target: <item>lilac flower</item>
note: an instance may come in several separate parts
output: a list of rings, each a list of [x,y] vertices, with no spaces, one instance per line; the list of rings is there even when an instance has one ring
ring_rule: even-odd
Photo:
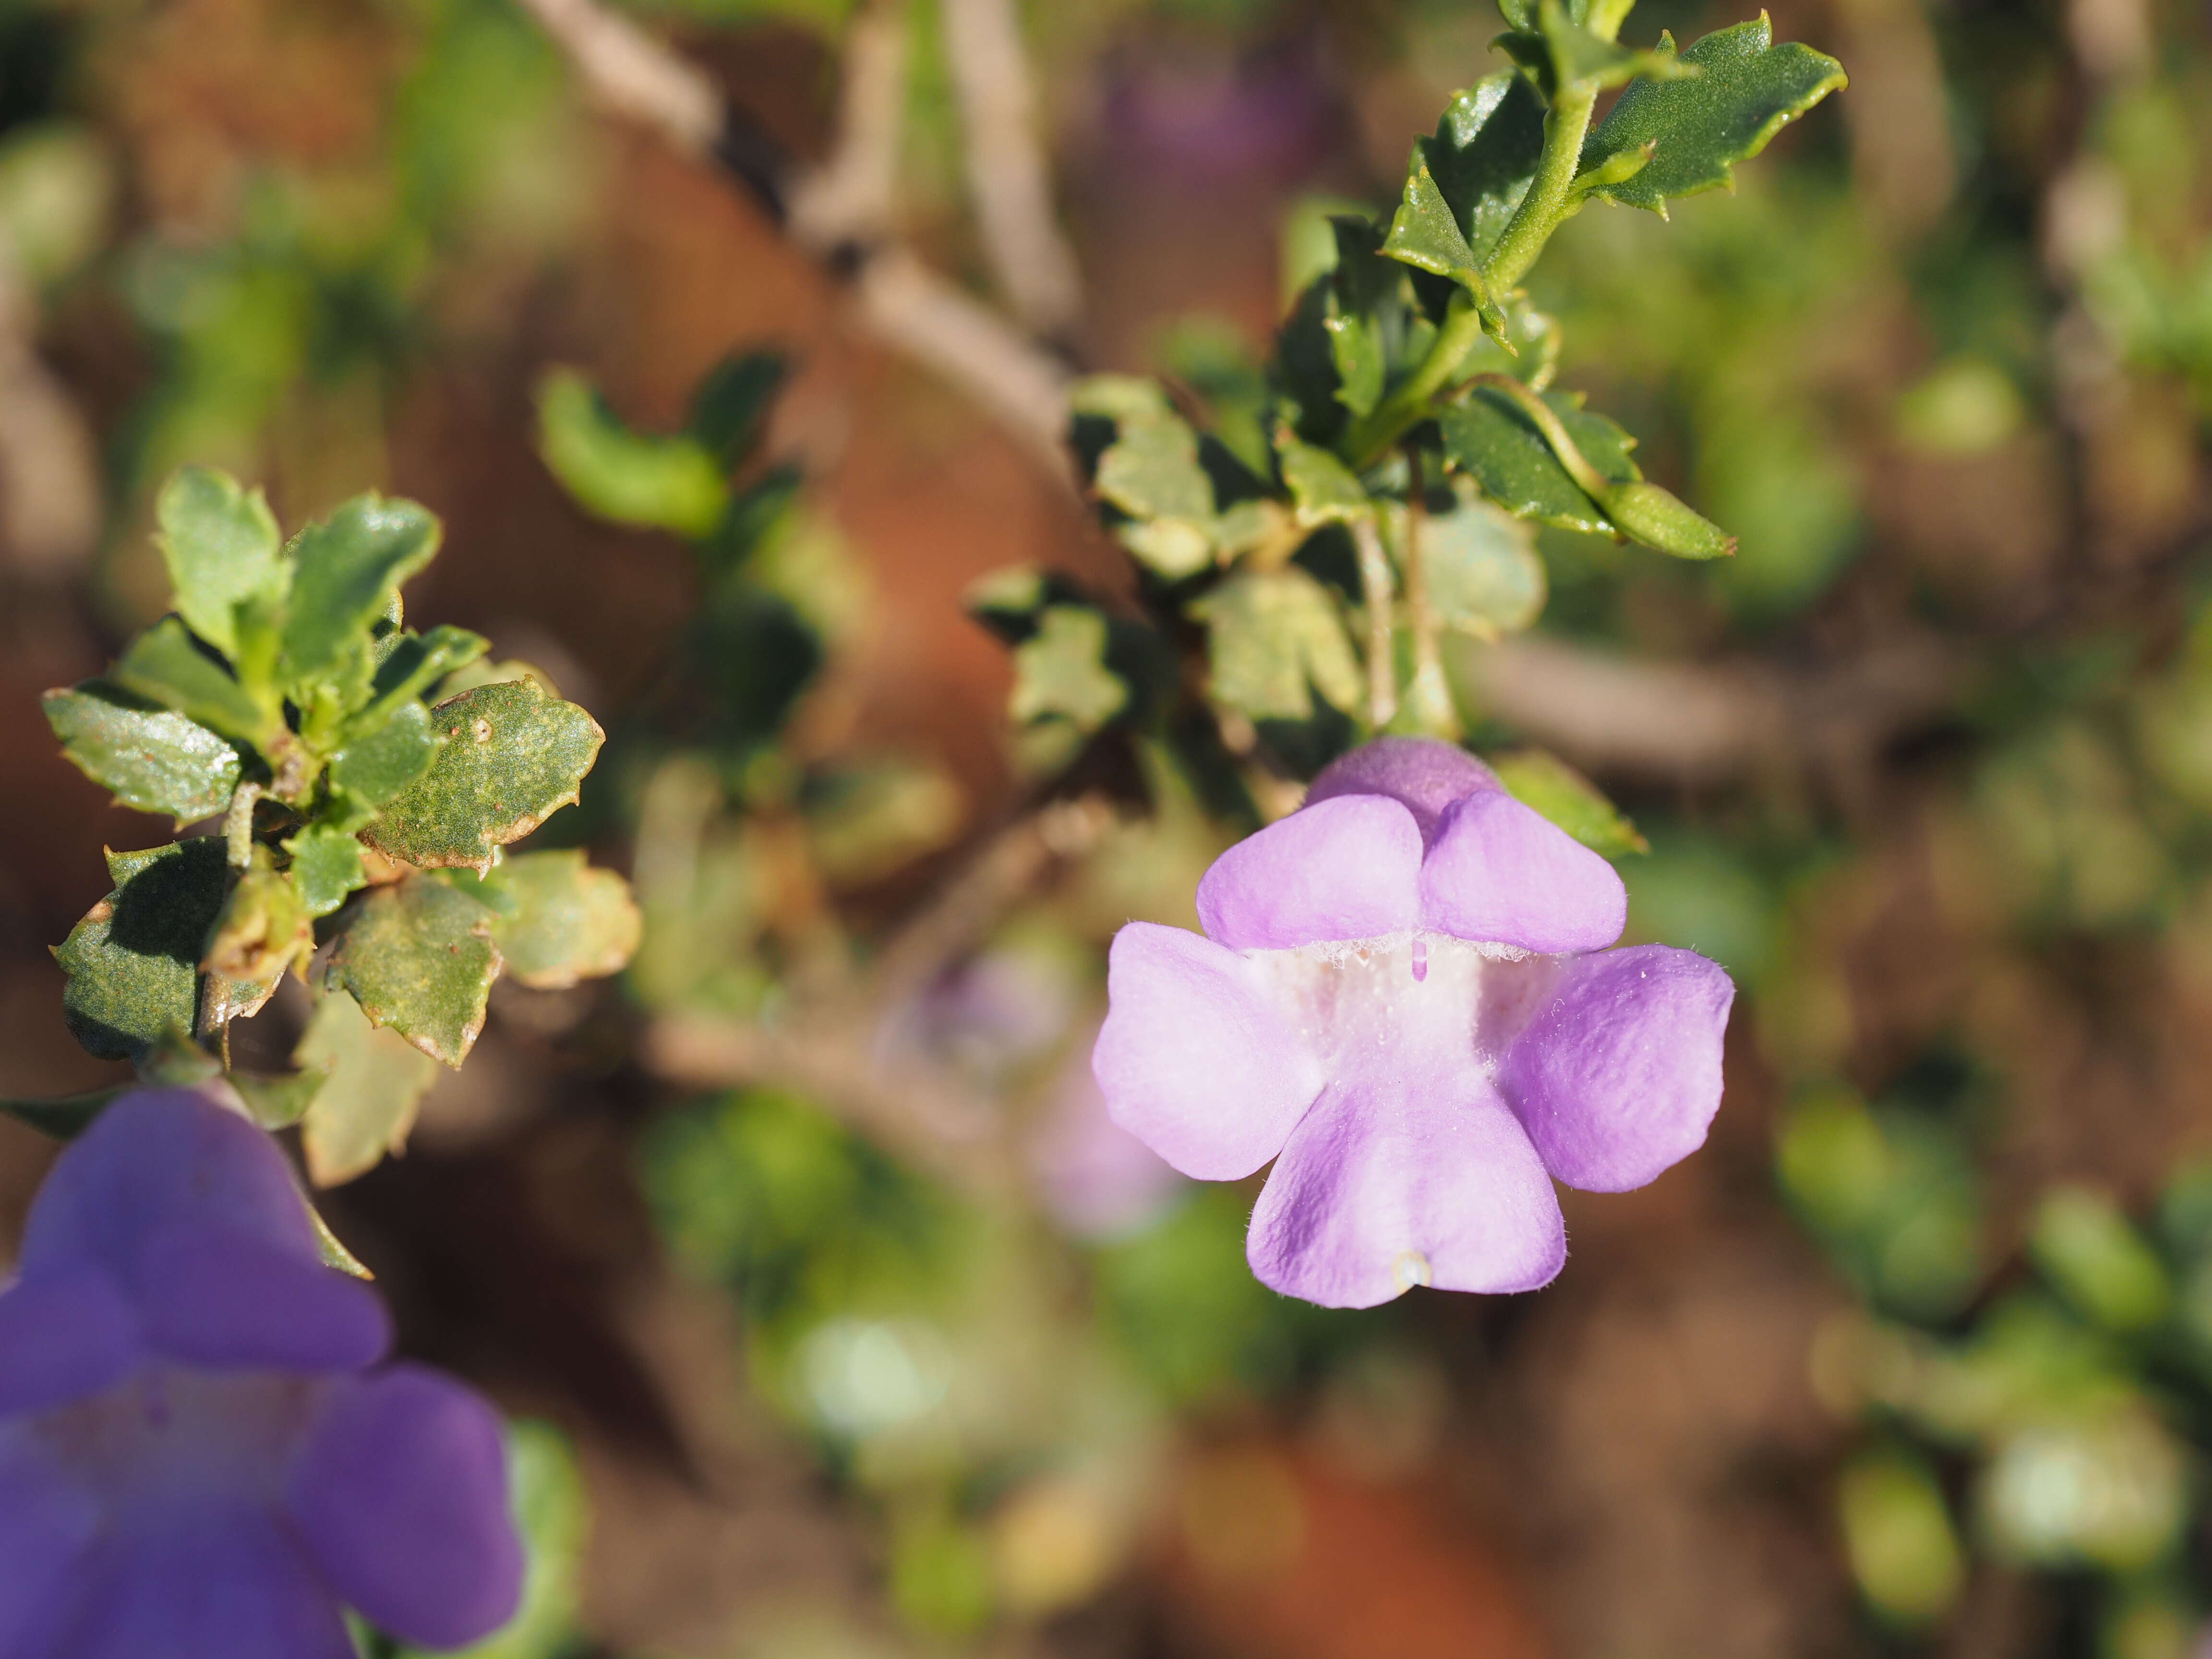
[[[384,1307],[369,1286],[320,1264],[308,1212],[280,1152],[213,1087],[132,1091],[118,1101],[58,1159],[31,1210],[16,1279],[0,1297],[0,1659],[353,1659],[341,1603],[409,1642],[452,1647],[484,1637],[510,1618],[519,1601],[523,1556],[507,1508],[503,1436],[492,1408],[454,1381],[410,1364],[375,1367],[391,1336]]]
[[[1275,1160],[1250,1223],[1247,1255],[1257,1277],[1277,1290],[1328,1306],[1375,1306],[1417,1285],[1504,1292],[1545,1285],[1563,1267],[1566,1241],[1552,1178],[1590,1191],[1641,1187],[1702,1144],[1721,1096],[1721,1045],[1734,988],[1718,966],[1689,951],[1651,945],[1607,951],[1626,922],[1626,890],[1608,863],[1509,795],[1480,763],[1441,742],[1389,738],[1371,742],[1322,773],[1301,810],[1226,851],[1201,879],[1196,901],[1205,935],[1139,922],[1121,928],[1109,956],[1110,1010],[1093,1059],[1112,1116],[1187,1176],[1237,1180]]]

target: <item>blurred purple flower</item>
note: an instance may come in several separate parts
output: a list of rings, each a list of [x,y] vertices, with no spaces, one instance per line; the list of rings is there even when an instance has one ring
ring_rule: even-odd
[[[276,1147],[213,1087],[135,1091],[115,1102],[57,1162],[30,1212],[17,1279],[0,1297],[0,1659],[353,1659],[341,1603],[406,1641],[447,1648],[477,1639],[507,1622],[519,1601],[523,1557],[508,1509],[504,1439],[494,1410],[459,1383],[418,1366],[376,1366],[390,1342],[387,1314],[368,1285],[321,1265],[307,1209]]]
[[[1164,1210],[1184,1183],[1181,1176],[1139,1139],[1111,1121],[1104,1097],[1086,1063],[1070,1066],[1050,1098],[1031,1150],[1031,1160],[1047,1208],[1065,1231],[1075,1238],[1110,1240],[1139,1231]]]
[[[1692,952],[1655,945],[1607,951],[1626,922],[1626,890],[1608,863],[1505,793],[1488,769],[1455,747],[1428,740],[1381,738],[1325,770],[1299,811],[1228,850],[1201,879],[1196,902],[1206,935],[1139,922],[1121,928],[1110,951],[1109,1011],[1093,1063],[1114,1119],[1189,1176],[1233,1181],[1275,1161],[1252,1218],[1247,1253],[1256,1276],[1277,1290],[1328,1306],[1375,1306],[1419,1284],[1481,1292],[1528,1290],[1549,1282],[1565,1263],[1565,1230],[1551,1177],[1589,1191],[1640,1187],[1701,1145],[1722,1095],[1722,1040],[1735,988],[1718,966]]]

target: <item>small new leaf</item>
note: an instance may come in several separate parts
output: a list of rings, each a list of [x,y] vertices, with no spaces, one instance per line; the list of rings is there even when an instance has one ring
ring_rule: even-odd
[[[401,585],[434,558],[439,545],[440,523],[427,509],[410,501],[383,498],[371,491],[342,504],[325,520],[307,526],[292,541],[293,574],[283,638],[282,665],[288,686],[304,689],[350,673],[366,661],[372,624],[387,614]]]
[[[284,593],[289,571],[281,556],[279,530],[261,489],[245,490],[227,474],[188,465],[171,477],[156,501],[157,538],[169,573],[177,610],[194,633],[235,661],[240,653],[235,625],[235,607],[247,599],[274,603]]]
[[[1702,71],[1695,79],[1642,80],[1629,87],[1585,142],[1577,172],[1586,177],[1621,155],[1656,145],[1650,161],[1626,179],[1598,185],[1591,192],[1622,204],[1666,213],[1666,201],[1730,184],[1733,164],[1756,156],[1780,128],[1848,82],[1839,63],[1799,43],[1773,46],[1771,21],[1763,12],[1759,18],[1705,35],[1680,54],[1680,62]],[[1672,55],[1672,37],[1663,35],[1657,52]]]
[[[292,860],[291,874],[309,917],[319,919],[333,912],[364,882],[361,845],[356,836],[336,824],[314,823],[301,830],[285,844]]]
[[[1212,694],[1217,701],[1254,719],[1305,720],[1314,714],[1313,689],[1340,710],[1355,708],[1362,692],[1358,665],[1337,609],[1327,589],[1303,570],[1294,565],[1273,573],[1239,573],[1192,605],[1191,611],[1208,626]]]
[[[1528,748],[1492,759],[1491,767],[1510,793],[1608,860],[1649,851],[1649,842],[1604,795],[1582,775],[1546,750]]]
[[[1733,556],[1738,549],[1736,538],[1699,514],[1662,487],[1644,481],[1615,485],[1604,497],[1605,513],[1625,534],[1638,543],[1684,559],[1704,560]]]
[[[313,1096],[301,1119],[303,1150],[310,1177],[318,1188],[341,1185],[374,1167],[388,1153],[400,1151],[437,1073],[435,1061],[393,1031],[374,1027],[352,997],[339,990],[321,996],[292,1057],[304,1076],[314,1080]]]
[[[430,710],[419,701],[400,702],[380,725],[353,738],[331,757],[330,774],[332,783],[368,805],[384,803],[421,779],[436,757],[443,740],[434,726]]]
[[[1464,289],[1480,314],[1485,331],[1502,341],[1505,331],[1504,315],[1493,301],[1479,271],[1479,260],[1425,158],[1426,141],[1415,142],[1402,197],[1381,251],[1386,256],[1455,282]],[[1355,414],[1367,412],[1355,406]]]
[[[223,811],[239,780],[241,759],[234,748],[215,732],[184,715],[96,679],[45,694],[41,705],[66,757],[94,781],[108,789],[120,804],[143,811],[165,814],[181,823]]]
[[[208,977],[201,1023],[210,1030],[258,1012],[274,993],[284,973],[295,963],[303,963],[314,949],[311,915],[289,872],[278,872],[266,847],[255,847],[251,865],[234,884],[208,939],[202,966]]]
[[[181,714],[216,733],[257,746],[268,759],[289,746],[289,734],[279,714],[268,709],[222,665],[202,649],[178,617],[167,617],[131,642],[112,672],[113,679],[127,690]]]
[[[168,1041],[189,1041],[198,1012],[201,957],[210,933],[223,907],[228,883],[224,845],[220,839],[203,837],[138,853],[109,854],[108,865],[116,888],[80,921],[55,955],[67,978],[64,998],[66,1022],[82,1046],[98,1058],[137,1060]]]
[[[479,899],[494,913],[493,936],[512,978],[533,989],[559,989],[621,971],[635,952],[641,935],[641,916],[626,881],[612,871],[591,867],[582,851],[562,849],[513,856],[481,878],[457,872],[443,878]]]
[[[486,684],[443,702],[430,714],[441,745],[428,769],[414,784],[386,803],[379,817],[364,833],[370,844],[386,855],[418,866],[489,868],[496,848],[526,836],[561,806],[575,802],[582,778],[589,772],[605,734],[584,709],[550,696],[532,679]]]
[[[349,992],[372,1022],[397,1030],[418,1049],[458,1069],[482,1029],[489,989],[502,964],[492,937],[494,913],[480,901],[433,877],[412,876],[370,892],[341,919],[331,965],[331,978]]]
[[[714,531],[729,502],[730,487],[720,460],[708,442],[689,434],[659,436],[637,433],[624,424],[584,377],[570,368],[549,373],[538,389],[539,453],[548,467],[585,510],[616,523],[661,529],[693,540]]]
[[[393,708],[430,690],[438,681],[482,658],[489,649],[489,641],[470,630],[441,624],[421,635],[405,634],[398,638],[377,669],[373,687],[373,701],[349,723],[353,729],[362,730],[380,725]]]
[[[1015,679],[1009,710],[1015,721],[1024,724],[1050,718],[1066,719],[1085,735],[1097,732],[1127,707],[1130,696],[1128,685],[1104,665],[1110,635],[1106,617],[1087,606],[1058,605],[1047,607],[1038,617],[1036,632],[1016,647],[1012,655]]]

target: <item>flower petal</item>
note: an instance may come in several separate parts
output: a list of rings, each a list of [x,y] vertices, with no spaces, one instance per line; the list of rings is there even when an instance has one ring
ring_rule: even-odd
[[[1501,1067],[1500,1085],[1550,1171],[1570,1186],[1593,1191],[1624,1191],[1644,1185],[1702,1144],[1723,1093],[1723,1041],[1735,987],[1718,965],[1689,951],[1650,945],[1606,952],[1567,965],[1547,1003],[1519,1036]]]
[[[36,1651],[41,1627],[49,1628],[66,1608],[59,1605],[70,1569],[100,1528],[100,1507],[94,1493],[71,1480],[27,1423],[0,1424],[0,1655],[14,1656]]]
[[[1496,775],[1480,760],[1457,746],[1432,738],[1387,737],[1373,739],[1332,763],[1317,776],[1307,793],[1305,806],[1346,794],[1371,794],[1395,799],[1413,815],[1425,843],[1433,840],[1445,809],[1465,796],[1502,789]]]
[[[171,1358],[208,1368],[316,1371],[359,1369],[376,1362],[388,1349],[392,1329],[382,1300],[366,1283],[316,1262],[307,1262],[252,1236],[190,1224],[160,1228],[146,1238],[136,1278],[149,1342]]]
[[[138,1322],[129,1302],[110,1276],[96,1268],[64,1265],[23,1279],[0,1295],[0,1415],[34,1411],[100,1392],[118,1381],[139,1363],[143,1352]]]
[[[342,1597],[376,1625],[410,1643],[442,1649],[479,1640],[510,1620],[519,1606],[525,1565],[523,1548],[510,1511],[505,1443],[499,1417],[485,1401],[456,1381],[421,1367],[401,1365],[338,1387],[314,1424],[288,1480],[286,1501],[322,1571]]]
[[[289,1529],[271,1512],[234,1504],[219,1507],[179,1505],[155,1514],[133,1513],[125,1528],[101,1539],[55,1589],[74,1604],[57,1640],[25,1650],[26,1659],[353,1659],[354,1650],[334,1598]]]
[[[1391,1300],[1418,1283],[1450,1290],[1494,1292],[1528,1290],[1549,1282],[1565,1262],[1564,1224],[1552,1183],[1516,1120],[1478,1074],[1462,1072],[1408,1093],[1359,1079],[1332,1086],[1292,1134],[1258,1200],[1248,1239],[1248,1258],[1257,1278],[1279,1291],[1327,1306],[1367,1307]]]
[[[1207,937],[1233,949],[1292,949],[1312,942],[1367,939],[1405,931],[1416,925],[1422,843],[1413,814],[1397,802],[1378,795],[1346,795],[1303,808],[1227,849],[1208,870],[1197,888],[1196,906]]]
[[[1273,1158],[1325,1080],[1318,1060],[1267,992],[1261,965],[1184,929],[1133,922],[1120,929],[1109,950],[1109,1010],[1093,1053],[1093,1070],[1112,1119],[1181,1172],[1199,1179],[1238,1179]]]
[[[136,1090],[115,1101],[56,1161],[31,1208],[22,1245],[21,1265],[26,1273],[67,1261],[96,1262],[128,1284],[149,1232],[168,1225],[198,1222],[250,1234],[307,1262],[319,1260],[306,1205],[283,1155],[265,1133],[223,1101],[229,1091],[218,1083],[197,1089]]]
[[[1607,861],[1523,804],[1500,791],[1472,795],[1447,810],[1420,874],[1421,926],[1464,939],[1500,944],[1544,954],[1601,949],[1617,939],[1626,922],[1626,896],[1622,881]]]

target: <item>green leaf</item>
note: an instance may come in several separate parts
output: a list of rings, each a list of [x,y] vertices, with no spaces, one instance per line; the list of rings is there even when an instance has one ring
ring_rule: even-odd
[[[1474,495],[1470,488],[1455,510],[1427,517],[1422,523],[1419,543],[1428,605],[1448,627],[1486,638],[1529,627],[1541,612],[1547,594],[1544,564],[1535,551],[1529,526]]]
[[[1587,26],[1580,5],[1571,9],[1554,0],[1542,0],[1536,9],[1535,28],[1507,34],[1495,44],[1536,77],[1547,96],[1555,100],[1563,88],[1576,86],[1601,89],[1623,85],[1640,75],[1662,80],[1695,76],[1700,70],[1675,58],[1669,41],[1665,51],[1640,51],[1622,47],[1608,36]]]
[[[1362,691],[1358,666],[1337,608],[1325,587],[1293,565],[1273,573],[1238,573],[1190,606],[1191,612],[1207,624],[1212,694],[1216,700],[1255,719],[1305,720],[1313,714],[1312,689],[1340,710],[1355,708]]]
[[[1416,143],[1417,161],[1431,175],[1477,266],[1494,248],[1534,179],[1544,143],[1544,104],[1526,76],[1510,70],[1486,77],[1456,95],[1444,111],[1434,136]]]
[[[241,602],[254,599],[274,603],[284,593],[289,571],[281,556],[279,529],[260,488],[248,492],[225,473],[188,465],[172,475],[156,501],[157,538],[168,570],[178,611],[192,631],[235,661],[240,655],[234,611]]]
[[[42,1098],[0,1097],[0,1112],[54,1139],[70,1139],[84,1132],[104,1109],[135,1085],[123,1085],[75,1095]]]
[[[227,1081],[236,1091],[256,1124],[272,1133],[295,1127],[312,1103],[325,1079],[318,1073],[294,1073],[281,1074],[258,1074],[234,1071],[226,1073]]]
[[[687,429],[727,467],[735,467],[745,459],[757,441],[764,416],[785,380],[787,366],[783,356],[774,351],[759,350],[726,358],[701,381],[693,393]]]
[[[431,711],[418,700],[399,703],[380,726],[356,735],[331,757],[331,782],[371,805],[386,802],[421,779],[435,760],[443,741],[433,721]]]
[[[364,882],[361,845],[356,835],[337,825],[318,823],[303,829],[285,843],[292,859],[291,873],[308,915],[317,919],[333,912]]]
[[[492,938],[495,915],[482,902],[433,877],[411,876],[371,891],[340,919],[330,977],[351,993],[372,1022],[397,1030],[419,1050],[457,1068],[482,1030],[490,987],[502,963]]]
[[[78,923],[55,956],[68,978],[64,997],[65,1018],[80,1043],[97,1058],[136,1060],[173,1037],[190,1038],[198,1009],[201,958],[210,933],[223,907],[229,881],[222,840],[203,837],[142,852],[109,854],[109,870],[116,888]]]
[[[1534,424],[1503,392],[1479,386],[1463,404],[1443,410],[1438,416],[1448,465],[1470,477],[1489,498],[1516,516],[1590,533],[1615,533],[1614,524],[1567,471]],[[1542,395],[1584,456],[1608,482],[1628,483],[1641,478],[1628,453],[1635,441],[1611,421],[1581,409],[1579,394],[1548,392]]]
[[[591,867],[581,850],[562,849],[516,855],[480,878],[459,872],[444,878],[486,904],[494,912],[493,936],[512,978],[533,989],[565,989],[586,978],[602,977],[619,972],[633,956],[641,938],[641,917],[627,882],[612,871]]]
[[[1503,337],[1504,317],[1492,299],[1478,270],[1479,260],[1425,157],[1425,141],[1415,142],[1402,197],[1381,251],[1386,256],[1453,281],[1462,288],[1482,313],[1486,330],[1496,337]]]
[[[1186,422],[1171,415],[1128,422],[1099,460],[1095,482],[1098,494],[1138,522],[1117,527],[1116,533],[1134,555],[1167,580],[1182,580],[1212,564],[1215,501],[1212,482],[1199,462],[1196,435]]]
[[[487,684],[447,700],[430,712],[442,745],[424,775],[385,805],[378,820],[364,832],[369,844],[392,857],[420,866],[488,868],[495,848],[526,836],[558,808],[576,800],[580,781],[591,769],[605,735],[586,710],[549,696],[533,679]]]
[[[204,653],[180,619],[168,616],[132,641],[117,664],[112,678],[126,690],[182,714],[214,732],[257,746],[266,759],[289,746],[289,735],[278,714],[264,708],[222,665]]]
[[[1605,495],[1605,512],[1621,531],[1637,542],[1684,559],[1704,560],[1733,556],[1737,550],[1737,539],[1704,517],[1659,485],[1638,481],[1617,485]]]
[[[1628,87],[1584,143],[1578,171],[1587,175],[1622,154],[1656,145],[1650,161],[1624,180],[1600,185],[1593,193],[1622,204],[1666,213],[1666,200],[1729,185],[1734,163],[1756,156],[1782,126],[1847,82],[1837,61],[1798,43],[1773,46],[1771,21],[1763,12],[1760,18],[1707,34],[1681,53],[1680,62],[1703,71],[1695,79],[1642,80]],[[1662,35],[1657,52],[1668,56],[1674,50],[1671,36]]]
[[[369,492],[343,503],[325,520],[307,526],[292,541],[293,576],[283,638],[283,666],[288,685],[302,689],[349,674],[366,656],[372,625],[386,614],[402,584],[431,561],[438,549],[441,530],[436,517],[417,503]]]
[[[1301,526],[1310,527],[1330,522],[1348,522],[1368,516],[1373,511],[1371,501],[1356,476],[1333,453],[1298,441],[1285,428],[1277,434],[1278,455],[1284,482],[1291,496],[1297,520]]]
[[[1127,706],[1129,686],[1105,665],[1109,632],[1106,618],[1095,609],[1059,604],[1046,608],[1037,618],[1037,631],[1013,650],[1014,684],[1009,713],[1021,724],[1054,717],[1066,719],[1085,735],[1097,731]]]
[[[339,1185],[374,1168],[387,1153],[401,1150],[423,1098],[437,1076],[436,1062],[394,1031],[374,1027],[353,997],[340,990],[322,994],[293,1054],[294,1062],[312,1082],[313,1095],[301,1118],[302,1147],[310,1178],[318,1188]]]
[[[1340,380],[1334,397],[1357,417],[1369,415],[1381,402],[1388,379],[1389,358],[1381,318],[1370,311],[1346,311],[1338,295],[1331,293],[1322,324],[1328,341],[1330,356]]]
[[[110,791],[120,804],[143,811],[166,814],[181,823],[223,811],[239,780],[241,757],[228,742],[185,716],[96,679],[44,694],[42,708],[65,756],[88,776]]]
[[[484,656],[489,641],[469,630],[442,624],[419,636],[409,633],[399,637],[377,669],[373,687],[374,699],[350,724],[359,730],[381,724],[391,710],[429,691],[442,678]]]
[[[619,419],[586,378],[572,369],[557,369],[546,375],[538,390],[539,452],[547,466],[585,510],[616,523],[661,529],[693,540],[714,530],[729,502],[730,487],[720,463],[708,444],[688,434],[660,437],[635,432]]]
[[[1584,844],[1608,859],[1649,852],[1649,842],[1596,787],[1576,770],[1546,750],[1525,749],[1491,759],[1489,764],[1510,793]]]

